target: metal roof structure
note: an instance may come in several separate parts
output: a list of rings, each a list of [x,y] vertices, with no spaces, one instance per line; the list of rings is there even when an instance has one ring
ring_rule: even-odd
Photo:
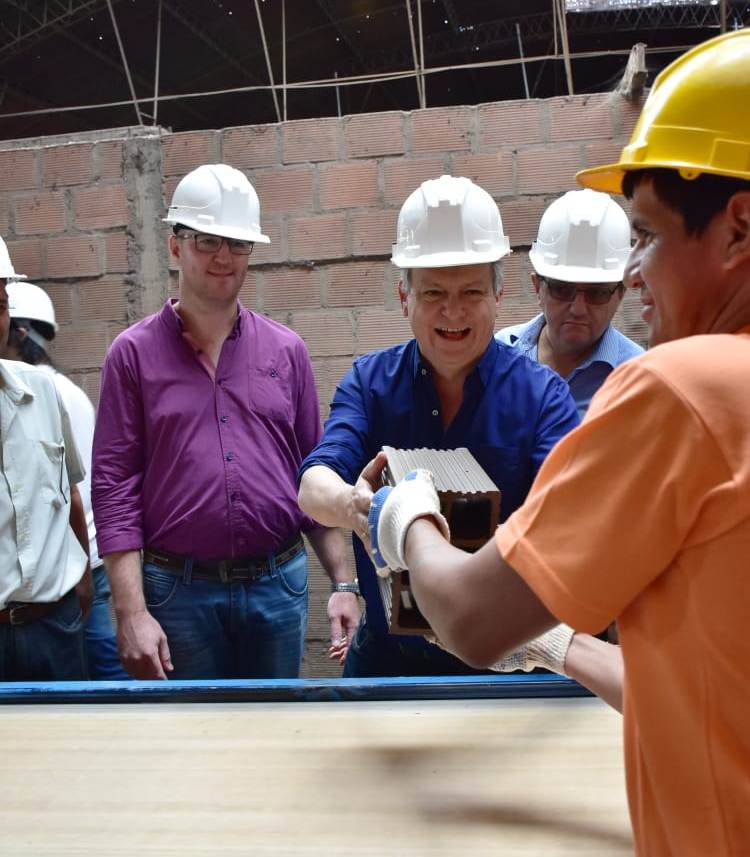
[[[632,45],[644,42],[650,78],[683,50],[727,29],[750,25],[750,3],[733,0],[526,0],[303,0],[0,0],[0,140],[135,125],[160,125],[176,131],[268,123],[283,120],[593,92],[613,89],[622,75]]]

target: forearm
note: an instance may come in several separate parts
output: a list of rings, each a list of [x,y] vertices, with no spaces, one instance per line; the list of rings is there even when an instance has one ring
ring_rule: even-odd
[[[346,542],[343,532],[338,528],[321,527],[305,533],[322,566],[332,583],[349,582],[353,581],[353,576],[347,553]]]
[[[73,485],[70,490],[71,494],[69,520],[70,525],[78,541],[86,554],[87,558],[89,557],[89,548],[88,531],[85,512],[82,499],[77,486]]]
[[[104,561],[111,587],[114,606],[118,618],[146,611],[146,606],[143,592],[142,577],[142,568],[140,551],[122,551],[108,554],[104,557]]]
[[[565,659],[565,674],[593,692],[618,711],[622,712],[623,679],[624,671],[621,648],[585,634],[576,634],[572,640]]]
[[[355,530],[355,523],[352,518],[351,509],[353,487],[347,483],[331,469],[322,465],[315,465],[304,472],[300,484],[298,499],[299,507],[310,517],[327,527],[342,527]]]
[[[558,623],[516,572],[502,558],[492,541],[475,554],[468,554],[448,544],[430,519],[418,519],[409,528],[406,540],[406,557],[410,575],[410,584],[421,611],[445,646],[474,667],[490,667],[504,656]]]

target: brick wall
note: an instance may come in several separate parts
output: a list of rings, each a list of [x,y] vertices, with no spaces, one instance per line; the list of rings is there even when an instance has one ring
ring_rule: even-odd
[[[166,226],[159,221],[178,179],[198,164],[224,161],[244,170],[260,193],[263,227],[272,244],[255,246],[242,296],[244,302],[297,330],[310,348],[324,415],[336,384],[355,355],[401,341],[410,335],[395,298],[397,277],[388,261],[398,210],[405,197],[422,181],[446,173],[468,176],[496,196],[514,252],[505,262],[505,290],[497,327],[528,319],[536,311],[527,253],[543,209],[558,194],[575,187],[574,171],[616,158],[636,119],[639,107],[615,95],[597,95],[384,113],[175,134],[134,128],[56,138],[0,143],[0,225],[16,267],[50,292],[61,324],[55,356],[96,401],[101,362],[112,339],[125,326],[160,305],[174,281],[165,250]],[[310,627],[305,669],[307,674],[335,673],[324,660],[326,584],[313,558]],[[629,336],[642,341],[645,331],[638,317],[637,299],[626,297],[615,321]]]

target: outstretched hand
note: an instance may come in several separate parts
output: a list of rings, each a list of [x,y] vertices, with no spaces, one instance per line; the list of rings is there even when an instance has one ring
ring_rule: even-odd
[[[369,554],[371,550],[370,536],[368,524],[368,515],[373,495],[382,485],[382,473],[387,463],[386,452],[380,451],[362,470],[352,490],[350,501],[349,515],[351,528],[363,542]]]

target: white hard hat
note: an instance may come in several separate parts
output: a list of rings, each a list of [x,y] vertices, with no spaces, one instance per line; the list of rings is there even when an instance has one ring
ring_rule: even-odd
[[[397,240],[392,246],[392,263],[403,269],[445,267],[493,262],[510,253],[509,239],[504,233],[499,209],[490,195],[467,178],[444,175],[437,179],[426,181],[406,199],[399,214],[397,226]]]
[[[229,238],[269,244],[271,239],[260,231],[260,203],[256,192],[246,176],[240,171],[225,164],[201,165],[183,177],[175,189],[165,222],[172,224],[180,224],[198,231]]]
[[[9,314],[11,319],[16,318],[43,322],[49,324],[56,332],[58,327],[52,302],[47,293],[37,285],[30,283],[10,282],[6,287],[9,305]]]
[[[604,193],[588,189],[568,192],[553,202],[545,211],[540,221],[537,240],[533,243],[528,257],[538,275],[568,282],[597,283],[615,283],[621,281],[631,245],[631,231],[627,214],[611,197]]]
[[[9,255],[8,249],[2,237],[0,237],[0,279],[13,280],[26,279],[26,275],[17,273],[14,268]]]

